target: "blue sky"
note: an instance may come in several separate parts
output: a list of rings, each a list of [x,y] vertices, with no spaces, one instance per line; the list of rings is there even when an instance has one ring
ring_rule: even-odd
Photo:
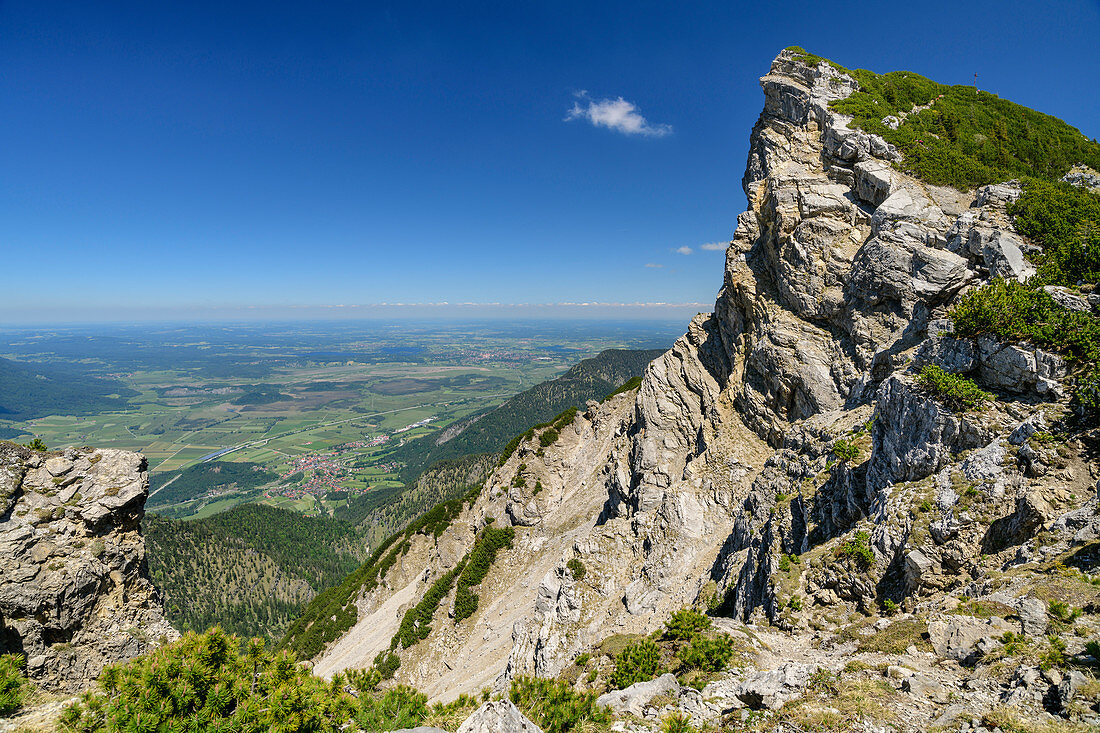
[[[357,312],[324,306],[387,303],[711,303],[721,283],[722,252],[702,245],[729,240],[745,199],[740,187],[750,131],[763,102],[757,81],[782,46],[798,45],[852,67],[912,70],[946,83],[972,83],[975,71],[981,88],[1065,119],[1091,137],[1100,137],[1099,2],[786,3],[442,3],[26,2],[1,0],[0,22],[0,238],[6,275],[0,293],[0,322],[172,316]]]

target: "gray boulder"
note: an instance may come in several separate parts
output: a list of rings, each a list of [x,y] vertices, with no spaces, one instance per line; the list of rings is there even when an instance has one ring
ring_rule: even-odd
[[[622,690],[613,691],[600,696],[596,701],[597,706],[609,709],[618,714],[628,714],[641,717],[645,708],[655,696],[662,695],[679,696],[680,686],[674,675],[667,673],[655,679],[636,683]]]
[[[1057,286],[1044,286],[1044,291],[1050,295],[1055,302],[1068,309],[1088,313],[1092,311],[1092,306],[1087,298],[1076,294],[1066,288]]]
[[[817,666],[792,662],[783,665],[777,669],[755,673],[742,683],[737,692],[738,697],[750,709],[779,709],[788,701],[798,696],[812,674],[818,670]]]
[[[952,616],[932,620],[928,626],[929,639],[937,654],[942,657],[953,659],[961,663],[968,664],[975,662],[990,649],[991,639],[1010,631],[1016,631],[1015,627],[999,617],[994,617],[984,620],[966,616]]]
[[[509,700],[487,701],[473,713],[458,729],[457,733],[542,733],[541,728],[524,716],[522,712]]]
[[[1076,670],[1070,670],[1062,679],[1056,688],[1056,700],[1058,708],[1061,712],[1067,712],[1070,704],[1079,689],[1089,681],[1084,674]]]
[[[948,689],[938,682],[924,675],[913,675],[903,680],[902,689],[916,697],[939,703],[948,702],[950,693]]]

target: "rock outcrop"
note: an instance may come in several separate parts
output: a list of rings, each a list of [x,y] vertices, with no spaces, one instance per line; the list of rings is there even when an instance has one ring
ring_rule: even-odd
[[[164,619],[154,588],[146,576],[144,542],[139,531],[149,484],[143,456],[119,450],[69,449],[59,453],[40,453],[9,443],[0,443],[0,652],[25,654],[28,674],[37,685],[54,690],[78,690],[94,680],[105,665],[134,657],[178,635]]]

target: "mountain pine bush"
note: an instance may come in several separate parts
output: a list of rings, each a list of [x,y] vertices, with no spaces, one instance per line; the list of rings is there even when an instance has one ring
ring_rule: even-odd
[[[30,688],[28,681],[23,672],[25,661],[21,655],[7,654],[0,656],[0,717],[6,717],[16,712],[22,707]]]
[[[650,680],[657,676],[661,673],[661,657],[659,648],[653,640],[646,638],[632,644],[623,649],[615,658],[615,669],[611,680],[616,689],[624,689],[637,682]]]
[[[591,725],[606,725],[612,721],[608,710],[596,706],[596,694],[591,692],[578,692],[565,682],[559,680],[528,677],[519,677],[512,680],[509,696],[513,703],[547,733],[565,733],[576,730],[588,730]]]

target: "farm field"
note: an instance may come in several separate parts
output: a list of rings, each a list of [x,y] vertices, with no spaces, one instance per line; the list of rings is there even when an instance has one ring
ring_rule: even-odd
[[[395,449],[492,407],[606,348],[662,348],[670,345],[683,326],[675,322],[639,323],[546,322],[418,323],[337,322],[229,325],[113,326],[7,330],[0,333],[0,360],[23,369],[38,369],[58,384],[63,377],[48,370],[62,367],[98,385],[103,398],[64,415],[43,398],[40,410],[30,398],[9,409],[10,396],[0,395],[0,436],[24,442],[35,436],[52,448],[85,445],[141,451],[148,459],[151,483],[148,510],[177,518],[208,516],[243,502],[260,502],[309,514],[329,514],[349,499],[375,489],[400,486],[401,461],[390,458]],[[254,474],[233,472],[244,465]]]

